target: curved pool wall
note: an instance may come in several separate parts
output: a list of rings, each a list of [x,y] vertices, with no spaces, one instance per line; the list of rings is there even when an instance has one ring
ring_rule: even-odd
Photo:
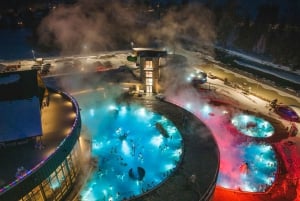
[[[231,120],[231,122],[239,132],[243,134],[251,137],[260,138],[266,138],[271,137],[274,133],[274,128],[271,123],[262,118],[253,115],[243,114],[239,114],[234,116]]]
[[[205,125],[201,122],[193,115],[185,110],[169,103],[155,100],[152,98],[131,98],[129,105],[130,104],[136,104],[141,105],[148,110],[159,114],[165,117],[173,123],[181,134],[184,142],[183,157],[181,162],[167,178],[153,187],[139,195],[130,198],[130,200],[154,200],[173,200],[177,199],[186,200],[211,200],[213,195],[216,184],[219,167],[219,151],[215,141],[212,135]],[[118,200],[109,196],[109,191],[99,190],[98,194],[107,194],[106,200]],[[97,189],[97,183],[93,183],[93,178],[97,177],[97,173],[94,173],[88,183],[88,185],[94,185]],[[88,103],[81,102],[79,97],[78,101],[84,111],[87,107]],[[91,103],[99,104],[101,101],[94,100],[92,96],[88,96]],[[90,187],[85,187],[82,192],[91,191]],[[161,163],[161,159],[156,159],[157,163]],[[94,113],[95,115],[95,110],[92,112],[88,109],[88,113]],[[113,182],[110,187],[110,189],[114,189]],[[89,132],[89,128],[84,129]],[[94,97],[100,97],[94,94]],[[83,122],[84,128],[86,126]]]
[[[26,172],[26,174],[0,189],[0,201],[33,200],[41,200],[45,201],[54,200],[62,200],[71,190],[79,172],[80,168],[79,158],[80,152],[80,147],[78,141],[81,129],[81,122],[80,111],[76,100],[71,96],[66,93],[52,89],[48,89],[53,93],[59,93],[63,98],[72,102],[72,107],[77,116],[74,121],[70,131],[66,137],[49,157],[39,163],[34,167]]]

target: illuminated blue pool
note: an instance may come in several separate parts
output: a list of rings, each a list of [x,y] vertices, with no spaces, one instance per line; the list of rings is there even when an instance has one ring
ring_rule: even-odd
[[[249,192],[264,192],[271,187],[275,180],[278,166],[276,158],[275,152],[272,146],[264,143],[258,143],[252,142],[252,143],[240,145],[240,158],[244,159],[238,163],[238,161],[234,161],[237,165],[234,170],[228,170],[226,174],[219,174],[218,181],[218,185],[226,188],[238,190]]]
[[[262,118],[257,117],[252,115],[240,114],[235,116],[234,116],[231,121],[232,124],[243,134],[248,136],[262,138],[266,138],[272,136],[274,133],[274,127],[267,121]]]
[[[95,104],[88,104],[80,95],[77,99],[82,108],[81,112],[83,125],[91,136],[92,142],[92,154],[97,160],[97,167],[80,193],[81,199],[85,201],[102,200],[117,201],[135,197],[153,189],[163,182],[174,171],[182,156],[183,142],[181,135],[171,121],[160,115],[137,105],[121,105],[111,104],[112,101],[100,100]]]

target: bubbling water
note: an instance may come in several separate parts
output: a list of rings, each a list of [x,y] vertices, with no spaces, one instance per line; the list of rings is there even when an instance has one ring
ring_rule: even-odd
[[[247,192],[265,192],[271,187],[275,180],[278,166],[275,152],[272,146],[266,143],[259,143],[255,142],[254,138],[248,138],[249,142],[244,142],[242,136],[236,135],[239,129],[232,129],[232,125],[236,125],[236,128],[241,128],[240,132],[245,131],[249,136],[265,138],[273,135],[274,129],[270,123],[260,118],[254,116],[243,114],[239,111],[234,115],[229,106],[215,107],[205,102],[201,102],[200,99],[187,99],[185,94],[180,96],[169,97],[168,101],[182,107],[196,115],[206,126],[210,128],[217,142],[220,152],[220,166],[217,185],[224,188],[235,190],[239,190]]]
[[[267,121],[261,118],[252,115],[242,114],[238,114],[240,115],[236,115],[232,118],[231,123],[243,134],[248,136],[262,138],[266,138],[272,136],[274,133],[274,127]]]
[[[225,174],[220,174],[218,180],[218,185],[219,185],[225,188],[250,192],[265,192],[272,185],[276,178],[277,166],[277,162],[275,152],[272,146],[264,143],[258,143],[252,142],[252,143],[240,145],[241,153],[240,158],[244,159],[239,166],[232,168],[235,169],[230,171],[235,173],[236,176]]]
[[[97,200],[107,200],[114,201],[132,198],[140,195],[153,189],[169,177],[176,168],[181,159],[183,144],[181,135],[173,123],[163,116],[150,111],[143,107],[136,105],[129,105],[99,104],[94,107],[88,106],[81,111],[83,125],[86,126],[88,131],[92,137],[92,155],[97,161],[97,166],[95,170],[91,175],[80,194],[82,200],[86,200],[90,201]],[[156,125],[160,125],[158,130]]]

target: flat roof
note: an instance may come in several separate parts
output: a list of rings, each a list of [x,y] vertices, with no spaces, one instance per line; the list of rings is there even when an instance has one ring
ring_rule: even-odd
[[[161,48],[143,48],[139,47],[141,48],[133,48],[134,51],[167,51],[165,49]]]
[[[163,57],[167,56],[167,51],[163,49],[153,48],[133,48],[134,51],[138,53],[136,54],[141,57]]]
[[[22,139],[30,137],[42,135],[42,130],[40,110],[40,103],[38,97],[32,97],[31,99],[23,100],[4,101],[0,101],[0,130],[1,128],[0,135],[0,142],[5,142]]]
[[[3,162],[0,168],[0,188],[10,183],[16,179],[16,175],[18,168],[22,167],[26,170],[29,170],[33,168],[41,162],[45,160],[52,154],[56,151],[56,149],[60,144],[67,136],[69,131],[73,124],[75,119],[73,110],[72,103],[61,95],[57,93],[50,92],[50,102],[49,106],[42,108],[41,113],[42,130],[43,134],[40,138],[42,147],[35,146],[37,145],[36,140],[32,139],[20,141],[11,142],[4,145],[0,146],[0,157]],[[30,117],[23,117],[27,120],[18,122],[26,127],[26,123],[30,122]],[[9,116],[10,112],[5,115]]]
[[[12,72],[0,73],[0,138],[0,142],[4,143],[10,141],[24,139],[24,138],[42,135],[42,131],[40,109],[40,95],[37,78],[37,71],[28,70],[26,71],[16,71]]]

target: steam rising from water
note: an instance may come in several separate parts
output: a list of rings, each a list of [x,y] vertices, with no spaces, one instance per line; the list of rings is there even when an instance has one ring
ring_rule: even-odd
[[[196,115],[199,119],[205,123],[212,132],[215,139],[216,139],[220,152],[220,167],[218,181],[218,185],[227,188],[237,190],[241,190],[249,192],[264,192],[274,183],[277,167],[277,163],[274,150],[269,144],[259,143],[249,139],[246,142],[243,135],[239,135],[236,130],[232,128],[230,121],[236,115],[241,115],[242,112],[231,107],[212,107],[200,94],[196,95],[195,91],[186,87],[184,90],[179,90],[175,93],[169,93],[167,99],[172,102],[182,107]],[[201,132],[198,133],[201,133],[200,137],[204,137]]]
[[[147,11],[147,9],[127,4],[123,4],[118,1],[109,1],[81,0],[77,4],[70,6],[61,6],[51,12],[49,16],[43,21],[39,29],[41,43],[45,44],[49,44],[53,43],[62,49],[62,53],[87,53],[92,51],[117,49],[122,48],[129,49],[131,41],[137,46],[149,46],[155,42],[158,44],[162,43],[168,48],[174,51],[180,47],[192,46],[198,49],[210,48],[216,36],[213,24],[214,17],[211,12],[199,4],[190,5],[181,9],[175,8],[171,9],[162,13],[154,12]],[[190,87],[184,80],[183,74],[185,74],[189,65],[186,59],[175,54],[172,62],[168,63],[171,68],[165,69],[164,75],[166,79],[163,84],[166,91],[166,96],[172,101],[196,114],[212,131],[220,148],[221,160],[220,171],[220,175],[229,175],[227,181],[229,187],[241,186],[240,174],[239,167],[245,163],[240,159],[244,154],[244,150],[237,146],[239,142],[236,136],[232,135],[227,127],[228,123],[222,108],[210,110],[207,103],[195,89]],[[64,87],[72,86],[82,81],[73,79],[71,83],[65,83]]]
[[[98,50],[109,50],[122,48],[129,49],[131,41],[138,46],[148,46],[156,42],[173,49],[185,45],[190,45],[197,46],[197,48],[208,47],[214,42],[215,36],[215,31],[213,23],[214,18],[212,13],[206,8],[199,4],[191,4],[185,7],[170,9],[166,11],[151,11],[143,7],[137,5],[121,3],[121,1],[111,1],[81,0],[77,3],[70,6],[60,6],[52,11],[42,22],[39,28],[40,43],[46,45],[56,44],[62,51],[62,53],[85,53]]]

